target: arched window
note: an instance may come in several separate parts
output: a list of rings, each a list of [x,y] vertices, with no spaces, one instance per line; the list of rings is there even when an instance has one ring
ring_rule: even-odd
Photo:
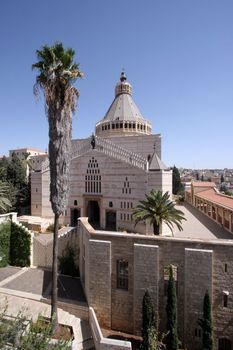
[[[79,205],[77,204],[77,200],[74,200],[74,206],[75,206]]]

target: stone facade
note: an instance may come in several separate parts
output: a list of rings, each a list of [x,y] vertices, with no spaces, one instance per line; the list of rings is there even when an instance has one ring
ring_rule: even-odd
[[[146,194],[153,189],[172,192],[172,172],[161,162],[161,136],[157,134],[151,134],[151,125],[142,116],[131,96],[131,85],[126,81],[126,77],[122,74],[121,81],[117,85],[115,98],[104,118],[96,124],[96,135],[85,139],[72,141],[71,163],[70,170],[70,189],[68,205],[60,221],[66,225],[76,226],[78,217],[87,216],[94,227],[98,227],[110,230],[127,231],[135,231],[134,223],[132,219],[133,210],[140,200],[144,199]],[[49,199],[49,188],[50,176],[48,158],[41,163],[41,170],[33,172],[31,176],[31,212],[33,216],[49,217],[53,216]],[[151,234],[152,228],[146,223],[139,223],[136,228],[137,232]],[[168,234],[169,230],[163,230],[163,234]]]
[[[165,291],[166,281],[164,271],[167,266],[171,265],[177,270],[177,288],[178,326],[179,338],[186,347],[191,350],[201,349],[201,330],[198,324],[198,320],[202,315],[204,294],[208,290],[212,303],[214,341],[217,349],[218,339],[228,339],[233,344],[233,261],[233,240],[223,240],[207,241],[150,236],[131,234],[112,233],[93,230],[85,218],[80,218],[80,255],[81,277],[85,292],[88,297],[89,306],[93,306],[101,326],[136,334],[141,335],[142,303],[143,295],[147,289],[151,294],[159,322],[160,331],[164,331],[166,326],[166,314],[165,310],[167,300]],[[122,259],[128,263],[128,288],[124,290],[117,287],[117,262]],[[227,304],[224,305],[224,295],[227,295]],[[83,258],[83,251],[90,253]]]

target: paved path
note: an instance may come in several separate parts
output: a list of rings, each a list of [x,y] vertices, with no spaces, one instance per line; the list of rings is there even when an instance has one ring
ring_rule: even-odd
[[[47,270],[26,268],[4,267],[6,268],[0,268],[0,311],[7,303],[7,314],[11,316],[16,316],[20,311],[30,319],[36,320],[39,314],[48,317],[49,317],[51,308],[49,304],[41,302],[41,298],[46,295],[48,297],[51,290],[51,272]],[[74,350],[93,349],[93,342],[90,328],[88,322],[72,315],[68,312],[58,308],[58,314],[59,322],[63,324],[71,325],[73,328],[75,339],[75,343]],[[80,293],[80,297],[75,296],[74,293],[75,287],[80,284],[80,280],[64,276],[60,276],[64,288],[71,288],[73,297],[76,297],[76,302],[86,304],[85,298],[81,289]],[[67,296],[67,294],[62,289],[60,295]]]
[[[187,220],[182,222],[183,230],[182,232],[177,229],[174,230],[174,237],[186,238],[197,239],[210,240],[215,239],[213,240],[220,239],[229,239],[233,240],[233,234],[227,231],[208,217],[204,214],[194,207],[187,203],[187,204],[181,206],[177,206],[177,208],[183,211]]]

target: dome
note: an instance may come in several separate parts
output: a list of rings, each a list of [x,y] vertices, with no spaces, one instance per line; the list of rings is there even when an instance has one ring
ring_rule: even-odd
[[[96,135],[105,137],[117,135],[124,135],[151,134],[151,124],[145,120],[137,106],[133,100],[132,95],[132,86],[127,80],[126,76],[124,72],[122,72],[120,77],[120,81],[116,84],[115,91],[115,98],[104,117],[101,121],[96,124]]]

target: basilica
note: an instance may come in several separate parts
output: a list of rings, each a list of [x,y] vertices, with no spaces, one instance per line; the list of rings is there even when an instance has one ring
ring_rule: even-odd
[[[132,216],[134,207],[153,189],[172,192],[172,171],[161,161],[161,134],[152,134],[152,127],[150,122],[146,120],[132,98],[132,86],[127,80],[126,76],[123,71],[115,88],[115,97],[104,117],[95,125],[95,134],[85,139],[72,140],[72,147],[70,175],[70,188],[69,203],[62,217],[62,223],[71,226],[76,226],[78,217],[88,217],[93,227],[114,231],[136,232]],[[49,199],[49,184],[50,180],[48,159],[44,159],[39,169],[32,173],[31,180],[32,186],[31,191],[32,195],[31,210],[32,216],[38,216],[44,218],[48,218],[53,216]],[[151,233],[151,227],[147,227],[147,223],[137,224],[136,230],[140,233]]]

